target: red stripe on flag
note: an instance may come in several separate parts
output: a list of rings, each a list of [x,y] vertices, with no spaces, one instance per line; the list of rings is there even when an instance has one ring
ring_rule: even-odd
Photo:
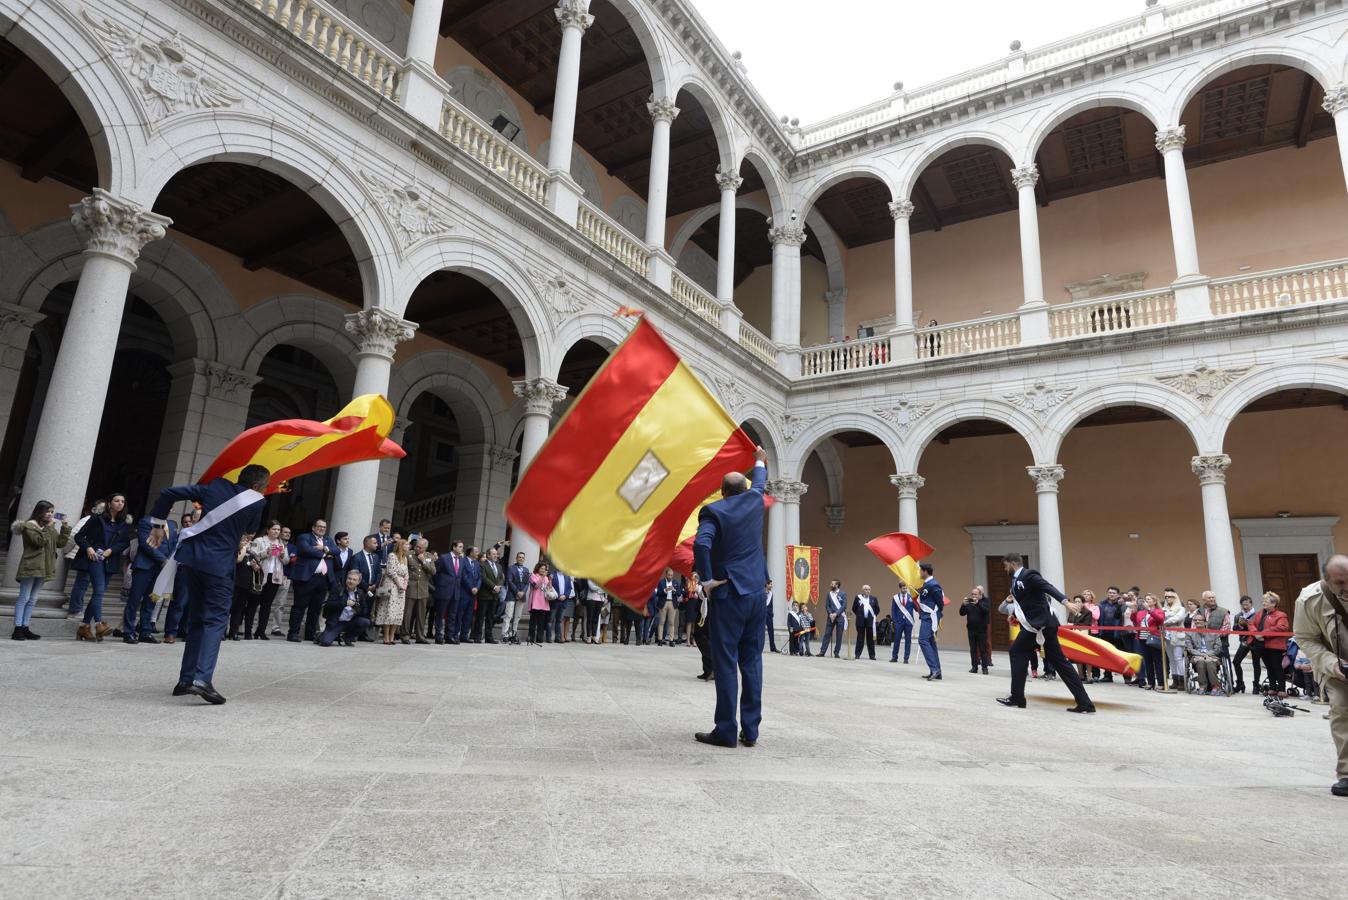
[[[643,613],[649,598],[670,560],[671,548],[675,546],[691,511],[717,487],[726,473],[743,470],[752,464],[755,446],[742,429],[736,429],[717,453],[684,487],[660,515],[654,519],[632,564],[627,571],[604,585],[609,594],[617,597],[630,607]]]
[[[291,466],[284,467],[272,473],[269,488],[273,485],[278,486],[298,473],[303,474],[350,462],[354,456],[358,460],[375,456],[382,457],[401,458],[406,456],[406,452],[396,444],[380,437],[376,429],[371,427],[353,433],[349,436],[330,443],[311,453]]]
[[[506,516],[526,532],[539,537],[543,547],[560,517],[607,457],[613,447],[677,367],[679,358],[644,317],[593,377],[522,476],[506,507]],[[565,454],[549,454],[546,449],[553,441],[566,442]]]
[[[310,420],[281,420],[259,425],[245,431],[232,440],[200,478],[199,483],[206,483],[231,471],[247,465],[270,438],[277,435],[298,438],[323,436],[339,430],[322,423]]]

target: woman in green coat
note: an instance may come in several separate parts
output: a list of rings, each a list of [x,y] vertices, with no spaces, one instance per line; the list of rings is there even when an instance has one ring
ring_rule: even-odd
[[[41,637],[30,630],[29,625],[39,589],[45,581],[54,578],[57,554],[70,538],[71,528],[64,516],[56,514],[52,503],[44,500],[37,503],[29,520],[13,523],[12,531],[22,536],[22,555],[17,574],[19,593],[15,608],[15,625],[12,640],[36,640]]]

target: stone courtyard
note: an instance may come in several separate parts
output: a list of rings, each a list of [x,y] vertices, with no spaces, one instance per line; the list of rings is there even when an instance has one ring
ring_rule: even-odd
[[[713,688],[697,680],[695,651],[655,647],[507,646],[321,648],[262,642],[225,644],[216,684],[230,699],[223,708],[169,696],[181,651],[168,647],[78,644],[55,634],[45,641],[0,645],[0,895],[9,898],[600,897],[883,897],[1128,898],[1181,896],[1343,898],[1348,878],[1343,839],[1348,804],[1328,794],[1334,759],[1322,708],[1276,721],[1249,695],[1228,699],[1154,695],[1117,685],[1096,685],[1097,717],[1064,716],[1069,697],[1060,684],[1031,682],[1026,712],[996,706],[1009,678],[1004,653],[989,677],[963,674],[962,655],[946,650],[947,680],[929,685],[916,664],[841,660],[766,656],[764,727],[758,747],[721,750],[695,744],[691,732],[710,726]]]

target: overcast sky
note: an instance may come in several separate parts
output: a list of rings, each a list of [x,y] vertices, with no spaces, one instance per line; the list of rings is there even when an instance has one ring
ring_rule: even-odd
[[[777,115],[797,116],[805,125],[888,96],[895,80],[912,89],[1007,56],[1012,39],[1028,50],[1142,13],[1145,0],[970,0],[939,2],[903,0],[691,0],[729,51],[741,50],[749,78]]]

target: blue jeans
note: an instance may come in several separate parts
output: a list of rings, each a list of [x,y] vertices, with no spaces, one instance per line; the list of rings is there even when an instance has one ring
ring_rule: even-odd
[[[25,627],[29,625],[39,589],[45,580],[40,577],[30,577],[19,580],[19,594],[16,601],[14,617],[16,628]]]
[[[930,619],[923,618],[920,625],[919,638],[919,645],[931,674],[940,674],[941,666],[935,636]]]
[[[89,581],[87,571],[75,570],[68,608],[68,615],[80,615],[84,608],[84,596]]]
[[[895,627],[891,657],[891,661],[898,661],[900,640],[904,643],[903,658],[906,664],[910,659],[913,625],[900,615],[894,619]]]
[[[102,621],[102,603],[107,581],[107,573],[103,561],[90,562],[88,573],[88,579],[91,589],[90,598],[85,608],[83,621],[86,625]]]
[[[555,642],[561,640],[561,621],[563,610],[565,606],[565,600],[560,597],[553,601],[548,616],[545,633],[545,642]]]
[[[227,627],[233,595],[233,575],[215,576],[185,566],[180,569],[185,573],[188,586],[187,632],[179,678],[179,683],[201,682],[210,684],[218,660],[219,648]]]
[[[129,596],[124,608],[123,623],[123,631],[127,634],[137,634],[142,637],[151,636],[153,628],[155,604],[150,595],[159,569],[134,569]]]
[[[761,591],[747,596],[734,596],[724,589],[717,589],[706,624],[711,636],[711,655],[715,679],[716,699],[714,736],[717,741],[732,746],[737,743],[736,708],[738,699],[739,724],[748,740],[757,740],[761,719],[762,655],[765,638],[765,593]]]

